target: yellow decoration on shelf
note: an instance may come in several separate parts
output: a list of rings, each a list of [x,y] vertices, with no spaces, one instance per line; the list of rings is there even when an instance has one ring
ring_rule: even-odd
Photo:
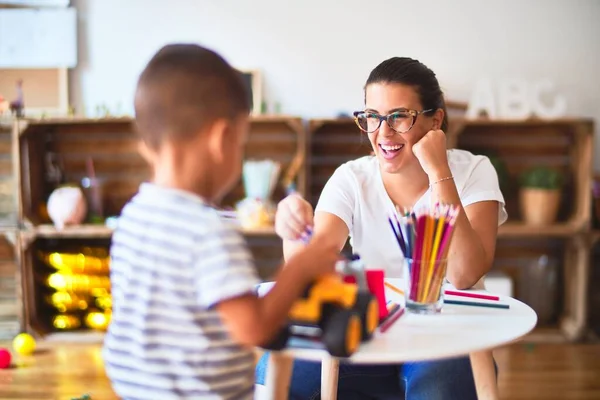
[[[63,272],[94,274],[107,274],[109,271],[109,262],[110,258],[104,254],[107,252],[102,253],[97,250],[90,250],[87,251],[91,254],[77,253],[78,254],[57,252],[49,253],[41,253],[41,257],[48,265],[57,270]],[[102,257],[96,256],[101,253]]]
[[[53,320],[53,325],[56,329],[63,330],[67,330],[76,329],[81,326],[81,322],[79,318],[73,315],[56,315]]]
[[[110,321],[111,315],[111,311],[105,312],[100,312],[94,311],[87,314],[85,318],[85,322],[87,326],[93,329],[102,330],[106,330]]]
[[[112,298],[109,294],[104,296],[100,296],[96,298],[95,303],[97,307],[104,310],[108,310],[112,308]]]
[[[99,289],[106,291],[110,289],[110,278],[106,276],[94,276],[69,274],[55,273],[49,276],[46,283],[52,288],[59,291],[82,292],[86,293],[95,289]]]
[[[50,304],[54,306],[59,312],[64,312],[78,310],[86,310],[88,307],[88,302],[86,298],[77,294],[63,291],[58,291],[49,296],[46,297],[46,301]]]

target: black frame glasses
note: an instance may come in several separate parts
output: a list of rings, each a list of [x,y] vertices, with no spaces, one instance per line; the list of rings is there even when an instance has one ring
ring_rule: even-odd
[[[395,132],[400,133],[404,133],[409,131],[413,127],[418,115],[434,111],[434,109],[429,109],[420,111],[414,110],[406,109],[404,110],[398,110],[386,115],[380,115],[374,112],[368,111],[356,111],[353,113],[354,117],[354,121],[361,131],[368,133],[372,133],[376,131],[380,128],[382,122],[385,121],[391,129]],[[407,114],[412,117],[412,120],[409,128],[405,130],[401,131],[394,128],[391,122],[391,118],[401,115],[402,117],[406,117]],[[362,114],[369,114],[369,118],[374,118],[378,119],[379,123],[375,128],[371,130],[365,129],[360,125],[359,119]]]

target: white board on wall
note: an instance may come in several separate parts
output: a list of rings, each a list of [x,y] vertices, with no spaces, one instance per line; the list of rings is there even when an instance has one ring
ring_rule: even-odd
[[[0,0],[0,6],[7,6],[30,7],[66,7],[70,4],[70,0]]]
[[[71,68],[77,65],[77,31],[76,10],[72,8],[46,8],[44,9],[0,9],[0,68]]]

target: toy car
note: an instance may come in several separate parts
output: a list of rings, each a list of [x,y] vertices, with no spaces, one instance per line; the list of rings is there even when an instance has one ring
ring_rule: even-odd
[[[379,301],[369,290],[366,279],[364,269],[358,257],[352,257],[355,259],[343,261],[338,264],[338,273],[325,275],[321,277],[307,287],[302,297],[294,303],[289,313],[289,319],[288,323],[265,348],[269,350],[281,350],[287,345],[293,326],[307,326],[320,328],[320,338],[328,352],[334,357],[349,357],[357,350],[361,342],[369,340],[372,336],[379,323]],[[349,274],[355,278],[355,283],[344,282],[344,276]]]

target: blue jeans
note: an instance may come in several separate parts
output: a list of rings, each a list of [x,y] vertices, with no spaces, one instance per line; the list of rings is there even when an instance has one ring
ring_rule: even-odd
[[[429,362],[407,363],[399,365],[364,365],[340,364],[338,386],[338,399],[343,400],[382,399],[429,400],[451,400],[455,399],[466,400],[477,400],[475,387],[469,357],[462,357]],[[289,396],[290,400],[320,400],[320,390],[321,368],[320,363],[299,360],[295,360]],[[264,384],[267,369],[268,353],[264,353],[256,367],[256,384]]]

